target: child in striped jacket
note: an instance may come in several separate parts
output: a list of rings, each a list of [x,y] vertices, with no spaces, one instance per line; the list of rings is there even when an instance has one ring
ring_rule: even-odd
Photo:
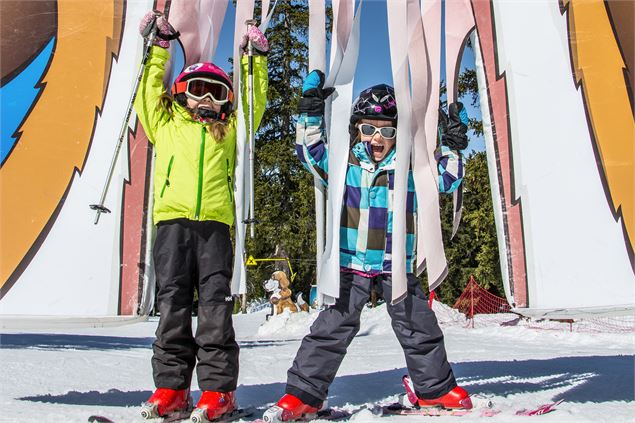
[[[384,297],[396,336],[403,348],[410,377],[420,407],[471,408],[472,404],[468,393],[457,385],[444,348],[443,336],[434,314],[428,306],[426,295],[414,273],[416,237],[415,233],[417,204],[412,173],[409,171],[406,210],[406,250],[408,289],[405,300],[391,305],[392,263],[392,203],[394,183],[397,108],[393,87],[383,84],[363,90],[352,106],[349,129],[351,148],[349,154],[340,227],[340,295],[335,304],[321,312],[303,341],[288,374],[286,393],[277,404],[265,412],[265,421],[289,421],[301,419],[316,412],[323,406],[329,388],[345,355],[348,346],[360,328],[360,315],[373,287]],[[324,74],[314,70],[307,76],[298,108],[300,114],[297,122],[296,151],[302,163],[328,185],[328,151],[323,123],[324,99],[333,92],[333,88],[324,88]],[[466,148],[467,117],[459,103],[451,105],[450,121],[442,119],[443,130],[451,136],[452,146],[442,144],[438,152],[440,192],[453,192],[461,183],[464,167],[462,153],[455,147]],[[456,123],[462,114],[465,121]]]

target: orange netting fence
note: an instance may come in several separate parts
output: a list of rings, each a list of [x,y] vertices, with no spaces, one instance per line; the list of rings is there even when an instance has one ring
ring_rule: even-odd
[[[436,315],[440,325],[458,325],[466,327],[517,326],[533,329],[579,332],[608,333],[635,333],[635,316],[610,316],[564,319],[552,319],[544,318],[534,319],[524,316],[512,311],[506,299],[493,294],[482,288],[472,276],[462,293],[451,308],[437,301],[433,292],[430,296],[429,302]]]
[[[466,287],[452,308],[459,310],[469,318],[473,318],[477,314],[484,314],[507,313],[512,310],[505,299],[492,294],[478,285],[472,275]]]

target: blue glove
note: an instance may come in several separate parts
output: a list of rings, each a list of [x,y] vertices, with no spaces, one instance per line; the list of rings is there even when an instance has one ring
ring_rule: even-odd
[[[324,82],[324,75],[321,71],[317,70],[313,70],[308,74],[303,83],[302,90],[303,96],[308,90],[316,88],[323,86]]]
[[[334,87],[324,88],[325,77],[324,73],[318,70],[313,70],[308,74],[303,83],[302,92],[302,96],[299,101],[298,106],[298,113],[303,114],[305,113],[309,116],[322,116],[324,113],[324,105],[325,99],[335,91]]]

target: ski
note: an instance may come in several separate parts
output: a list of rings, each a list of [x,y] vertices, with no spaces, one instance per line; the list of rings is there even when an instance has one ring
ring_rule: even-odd
[[[189,421],[192,410],[186,410],[184,411],[176,412],[169,414],[161,419],[161,418],[154,420],[150,420],[159,423],[173,423],[185,421]]]
[[[315,414],[308,415],[301,419],[292,421],[297,422],[310,422],[331,421],[335,421],[344,420],[350,418],[355,412],[338,409],[331,408],[327,408],[319,411]],[[283,421],[275,418],[270,418],[264,417],[266,418],[254,420],[252,423],[279,423]]]
[[[466,409],[449,409],[437,407],[421,407],[407,406],[400,403],[393,403],[393,404],[378,406],[373,410],[373,414],[380,416],[398,415],[409,416],[462,416],[476,413],[480,413],[480,417],[491,417],[500,413],[500,410],[488,408]]]
[[[190,420],[191,410],[189,411],[184,411],[172,413],[164,417],[158,417],[146,420],[153,423],[174,423],[179,422],[186,421]],[[107,417],[100,415],[91,415],[88,419],[88,423],[117,423],[117,422]]]
[[[556,406],[562,403],[565,400],[561,399],[555,402],[544,404],[534,409],[523,409],[516,412],[516,415],[522,415],[527,416],[540,415],[548,413],[554,411]]]
[[[501,410],[487,407],[479,407],[471,409],[447,409],[436,407],[422,407],[408,406],[401,403],[396,403],[387,405],[377,405],[373,411],[373,414],[380,416],[402,415],[405,416],[458,416],[473,415],[477,413],[480,417],[492,417],[501,413]],[[555,407],[563,402],[563,399],[555,402],[541,405],[533,409],[526,409],[518,410],[514,415],[530,416],[546,414],[556,410]]]
[[[254,414],[255,410],[252,406],[248,408],[238,409],[233,411],[217,419],[211,420],[204,419],[196,421],[202,423],[223,423],[230,422],[244,418],[250,417]],[[191,421],[192,410],[184,411],[172,413],[164,417],[159,417],[146,420],[150,423],[174,423]],[[88,419],[88,423],[117,423],[117,422],[107,417],[99,415],[91,415]]]
[[[196,408],[192,413],[191,418],[188,415],[188,418],[194,423],[221,423],[230,422],[244,418],[252,416],[256,410],[252,407],[248,407],[250,408],[238,409],[231,412],[227,413],[220,417],[209,421],[203,411],[198,413]]]

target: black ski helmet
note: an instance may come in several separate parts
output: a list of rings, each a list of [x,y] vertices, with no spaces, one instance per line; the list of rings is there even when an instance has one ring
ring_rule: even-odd
[[[384,120],[393,122],[397,125],[397,108],[394,91],[393,87],[385,84],[379,84],[363,90],[352,105],[349,128],[349,133],[353,142],[357,134],[356,124],[362,119]]]

